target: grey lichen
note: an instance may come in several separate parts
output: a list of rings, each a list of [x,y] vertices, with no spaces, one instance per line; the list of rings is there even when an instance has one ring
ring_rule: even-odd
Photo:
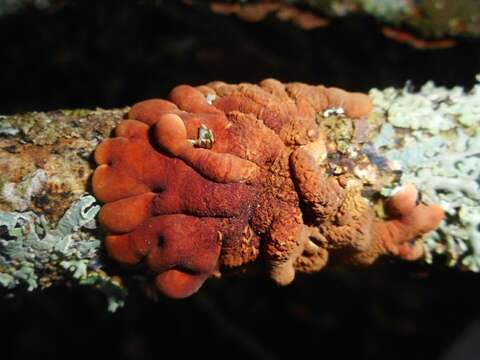
[[[24,211],[28,209],[31,204],[32,197],[41,193],[48,179],[48,177],[45,171],[41,169],[37,169],[36,171],[25,176],[20,183],[16,184],[12,182],[7,182],[2,185],[0,183],[0,198],[10,204],[12,208],[18,211]]]
[[[7,118],[7,116],[2,116],[4,115],[0,116],[0,136],[13,136],[17,135],[20,131],[20,130],[14,127],[6,120]]]
[[[451,89],[435,86],[432,82],[428,82],[417,92],[410,92],[407,86],[403,89],[388,88],[382,91],[374,89],[369,92],[375,106],[375,116],[385,117],[385,121],[373,144],[378,152],[387,159],[392,170],[400,171],[399,184],[412,183],[419,189],[424,202],[442,204],[447,216],[439,228],[428,236],[425,241],[426,261],[431,262],[440,254],[446,257],[450,266],[458,266],[480,273],[480,82],[468,92],[459,87]],[[383,190],[383,194],[388,194],[391,187]]]
[[[412,11],[412,6],[411,1],[407,0],[359,0],[358,2],[363,10],[368,13],[379,18],[380,19],[396,23],[410,12]]]
[[[109,309],[114,310],[123,304],[125,295],[125,290],[117,280],[103,273],[99,254],[101,242],[95,235],[96,223],[95,219],[100,207],[93,196],[85,195],[73,204],[65,213],[56,226],[52,227],[44,217],[38,215],[31,211],[21,212],[0,212],[0,286],[9,291],[20,288],[25,288],[30,291],[38,288],[42,289],[57,283],[77,282],[79,284],[94,286],[106,293],[109,303]]]

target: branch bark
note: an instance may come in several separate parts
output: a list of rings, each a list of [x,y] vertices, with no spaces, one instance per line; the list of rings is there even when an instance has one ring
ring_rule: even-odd
[[[249,21],[257,21],[263,19],[270,13],[278,11],[277,16],[283,20],[291,20],[302,27],[310,28],[324,25],[326,21],[319,18],[315,20],[314,14],[308,14],[309,10],[326,19],[357,14],[368,15],[384,23],[396,26],[407,26],[425,37],[437,38],[447,36],[455,36],[478,37],[480,33],[480,20],[471,14],[477,14],[480,10],[480,4],[475,0],[419,0],[415,1],[407,0],[273,0],[251,1],[191,0],[184,3],[203,6],[204,5],[211,6],[213,10],[222,13],[236,13],[241,17]],[[53,12],[65,6],[69,6],[69,3],[63,0],[12,0],[0,4],[0,17],[21,12],[28,9]],[[153,6],[169,6],[168,3],[151,1]],[[391,33],[392,37],[404,38],[405,35]],[[271,3],[283,5],[281,10],[274,6]],[[215,4],[221,4],[217,8]]]
[[[263,19],[269,14],[276,13],[278,18],[295,22],[298,25],[307,29],[325,25],[325,19],[339,17],[356,14],[367,15],[375,18],[383,23],[395,26],[406,26],[425,37],[436,38],[447,36],[462,36],[477,37],[480,32],[480,23],[478,19],[470,15],[480,11],[480,4],[474,0],[462,0],[456,1],[442,0],[438,1],[422,0],[418,1],[402,0],[313,0],[275,1],[268,0],[260,1],[238,1],[234,2],[216,1],[205,1],[199,0],[195,3],[209,3],[213,11],[226,14],[235,13],[240,17],[248,21],[257,21]],[[406,34],[401,35],[391,32],[386,36],[397,37],[399,41],[405,40]],[[323,22],[318,19],[314,20],[314,13],[324,18]]]
[[[110,310],[114,310],[123,303],[126,293],[125,282],[134,277],[127,275],[121,278],[103,254],[102,241],[104,234],[95,221],[100,206],[91,194],[90,178],[94,168],[93,151],[101,140],[110,136],[112,129],[122,120],[129,108],[107,110],[64,110],[4,116],[0,119],[0,286],[5,293],[14,293],[22,289],[33,290],[60,284],[72,284],[92,286],[104,292],[108,297]],[[440,261],[447,266],[456,266],[474,272],[480,272],[480,95],[480,84],[468,92],[459,87],[448,89],[428,83],[415,92],[410,85],[401,89],[389,88],[384,90],[372,89],[369,94],[375,107],[369,118],[364,121],[353,120],[336,111],[317,115],[329,139],[335,142],[340,156],[350,159],[354,162],[359,153],[369,158],[372,166],[361,169],[354,167],[355,176],[372,183],[377,190],[365,196],[382,211],[380,198],[387,198],[398,186],[413,182],[420,191],[422,201],[428,204],[439,203],[444,207],[447,217],[439,228],[428,235],[425,244],[426,262]],[[334,170],[334,162],[328,165]]]

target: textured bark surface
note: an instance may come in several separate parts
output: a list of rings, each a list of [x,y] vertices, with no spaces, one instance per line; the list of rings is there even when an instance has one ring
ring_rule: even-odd
[[[90,180],[93,170],[93,151],[101,139],[108,137],[128,109],[106,110],[89,110],[81,109],[31,113],[0,117],[0,284],[2,292],[41,289],[60,284],[79,284],[97,288],[105,294],[111,311],[122,305],[125,291],[118,277],[112,277],[104,272],[101,247],[102,232],[94,223],[98,208],[93,197],[84,195],[90,190]]]
[[[478,85],[468,93],[459,88],[450,90],[427,84],[417,93],[404,89],[371,90],[370,97],[337,89],[295,83],[284,85],[270,78],[258,86],[249,84],[233,85],[217,82],[195,88],[180,85],[169,95],[178,106],[164,100],[138,103],[127,116],[129,109],[56,111],[2,117],[0,124],[1,216],[0,283],[9,290],[27,285],[28,289],[43,288],[70,278],[81,284],[98,286],[114,299],[112,309],[122,302],[114,296],[122,293],[118,278],[112,276],[102,254],[104,234],[94,221],[98,210],[95,199],[84,194],[91,191],[91,176],[94,168],[93,153],[99,143],[110,136],[115,125],[118,138],[105,141],[96,153],[96,162],[113,173],[98,172],[93,191],[106,203],[99,221],[111,234],[128,233],[151,215],[178,213],[212,216],[212,224],[199,230],[197,222],[170,234],[172,240],[192,226],[192,231],[205,230],[218,221],[215,217],[235,212],[217,186],[234,186],[231,196],[244,187],[262,195],[259,207],[241,221],[242,229],[250,222],[255,235],[265,239],[247,244],[226,239],[219,264],[233,268],[256,260],[259,248],[269,264],[270,276],[283,285],[293,280],[294,271],[313,272],[325,266],[330,251],[349,263],[371,264],[381,253],[414,260],[423,254],[421,242],[409,243],[436,227],[440,213],[431,216],[432,204],[441,203],[450,216],[439,232],[434,232],[425,249],[429,260],[436,253],[447,254],[450,263],[478,272],[477,234],[475,216],[478,210],[478,182],[479,134],[477,130]],[[187,179],[176,202],[170,196],[152,194],[154,208],[144,213],[144,203],[131,198],[114,202],[132,191],[120,174],[110,176],[120,170],[129,177],[136,176],[150,186],[170,186]],[[109,252],[122,263],[138,263],[144,244],[150,246],[149,237],[141,236],[137,240],[126,238],[113,246],[118,236],[110,236]],[[217,200],[211,203],[196,197],[197,185],[185,193],[185,187],[199,176],[195,171],[209,179]],[[200,125],[218,136],[212,150],[192,147],[186,136],[195,139]],[[265,161],[264,140],[276,137],[279,133],[278,147],[284,149],[271,160]],[[398,196],[396,186],[417,184],[427,205],[415,206],[416,192],[413,187]],[[154,142],[173,159],[153,153],[146,136],[147,125],[152,125]],[[177,166],[171,185],[154,185]],[[235,232],[229,219],[223,226],[232,227],[230,236],[250,239],[252,234]],[[256,205],[259,199],[239,196],[241,203]],[[257,163],[260,169],[242,173],[243,167]],[[165,267],[150,259],[150,266],[159,271]],[[296,226],[293,230],[289,222],[297,212]],[[152,226],[164,226],[152,216]],[[282,206],[287,200],[290,207],[284,214]],[[143,195],[145,184],[134,190]],[[213,272],[208,268],[200,283]],[[187,129],[178,132],[183,120]],[[463,203],[457,200],[462,192],[465,196]],[[259,132],[258,124],[269,127]],[[212,139],[200,136],[196,141]]]
[[[281,1],[263,0],[265,1],[213,1],[209,2],[212,10],[219,13],[228,14],[236,14],[241,18],[250,22],[261,21],[271,14],[284,21],[290,21],[298,26],[308,30],[314,28],[326,26],[329,18],[341,17],[354,14],[369,15],[384,23],[394,26],[407,27],[425,37],[436,38],[447,36],[478,36],[480,32],[480,21],[477,15],[480,10],[480,3],[475,0],[461,0],[457,1],[443,0],[422,0],[418,1],[406,0],[308,0]],[[453,45],[450,41],[429,43],[407,33],[390,29],[385,31],[385,35],[401,42],[406,42],[415,47],[424,48],[439,48]],[[196,0],[196,3],[207,3],[207,1]]]
[[[92,153],[101,139],[108,137],[115,125],[119,123],[128,109],[108,110],[63,110],[48,112],[38,112],[0,117],[0,186],[3,192],[0,198],[0,211],[24,211],[28,209],[44,214],[49,221],[56,223],[74,201],[90,188],[89,181],[92,171]],[[44,171],[48,180],[45,180],[46,186],[21,187],[4,186],[9,183],[17,184],[32,181],[31,176],[38,170]],[[42,175],[37,175],[33,182],[42,182]]]

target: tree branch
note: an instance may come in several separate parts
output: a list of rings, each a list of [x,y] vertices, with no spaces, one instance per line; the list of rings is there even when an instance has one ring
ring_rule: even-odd
[[[97,144],[110,135],[113,128],[121,121],[129,108],[108,110],[63,110],[43,113],[39,112],[1,117],[0,122],[0,285],[5,293],[14,293],[21,289],[34,290],[60,284],[72,284],[92,286],[104,292],[109,297],[110,311],[123,304],[126,289],[116,270],[104,257],[102,247],[103,233],[95,221],[99,206],[91,194],[90,180],[94,167],[92,154]],[[467,92],[460,88],[448,89],[428,83],[416,92],[408,85],[401,89],[388,88],[384,90],[372,89],[369,94],[375,109],[365,121],[350,119],[337,110],[317,114],[319,122],[330,140],[335,143],[340,156],[355,163],[360,155],[368,157],[371,166],[362,168],[354,166],[350,169],[356,177],[372,184],[373,192],[364,195],[376,206],[378,214],[382,215],[384,198],[389,197],[398,186],[413,182],[419,189],[422,201],[428,204],[441,204],[448,215],[439,228],[428,235],[425,242],[426,261],[430,263],[438,259],[447,266],[457,266],[463,269],[476,272],[480,272],[480,110],[480,84]],[[335,171],[336,162],[328,158],[330,170]]]
[[[248,1],[213,1],[197,0],[196,3],[210,3],[211,9],[219,13],[230,14],[235,13],[240,17],[248,21],[258,21],[263,19],[269,14],[276,13],[279,19],[292,21],[301,27],[308,29],[325,25],[325,19],[358,14],[370,16],[384,23],[397,27],[405,26],[425,37],[432,38],[438,38],[446,36],[462,36],[477,37],[480,32],[480,23],[478,19],[470,15],[480,11],[480,4],[474,0],[462,0],[456,1],[442,0],[438,1],[422,0],[418,1],[402,0],[304,0],[284,1],[280,0]],[[406,33],[387,31],[386,35],[397,39],[405,42]],[[314,13],[323,17],[323,21],[316,19]]]

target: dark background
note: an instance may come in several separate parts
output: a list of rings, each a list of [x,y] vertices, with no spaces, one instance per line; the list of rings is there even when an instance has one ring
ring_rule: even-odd
[[[480,316],[479,277],[474,274],[416,264],[391,264],[369,269],[332,269],[313,276],[300,276],[291,287],[279,288],[262,278],[246,279],[236,277],[209,281],[197,295],[183,301],[149,300],[139,291],[132,291],[125,307],[112,316],[105,311],[105,298],[87,289],[51,289],[42,293],[20,294],[12,299],[0,300],[1,359],[43,358],[50,359],[77,359],[104,358],[132,360],[194,358],[263,359],[317,358],[322,359],[480,359],[480,353],[465,351],[466,356],[453,355],[451,348],[475,334],[474,327]],[[408,79],[418,86],[430,79],[441,85],[470,87],[480,69],[480,41],[462,38],[456,47],[444,50],[417,50],[384,38],[380,31],[382,25],[370,18],[352,17],[332,21],[329,27],[307,32],[271,17],[262,23],[249,24],[235,18],[212,14],[203,8],[191,8],[173,1],[154,6],[153,2],[93,1],[71,1],[65,6],[42,11],[32,9],[0,18],[0,114],[63,108],[121,107],[149,97],[166,96],[171,88],[179,83],[200,84],[214,80],[255,82],[266,77],[343,87],[350,90],[365,91],[373,87],[403,86]]]

